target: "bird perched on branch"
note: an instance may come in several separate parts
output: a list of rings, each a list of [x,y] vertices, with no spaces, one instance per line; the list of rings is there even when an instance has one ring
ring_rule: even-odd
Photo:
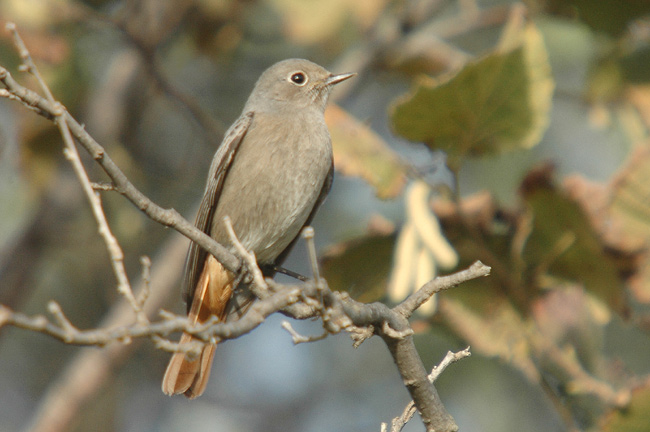
[[[351,73],[334,75],[319,65],[303,59],[289,59],[277,63],[266,70],[258,80],[240,116],[228,130],[212,161],[205,191],[196,220],[197,227],[225,246],[232,247],[224,222],[224,217],[229,217],[236,236],[246,249],[253,252],[265,276],[272,276],[290,251],[303,227],[309,223],[330,189],[333,175],[333,162],[330,136],[323,116],[331,87],[355,75]],[[213,316],[225,320],[234,288],[235,275],[228,271],[212,256],[193,242],[188,251],[183,287],[190,323],[203,323]],[[181,352],[173,354],[163,379],[162,390],[166,395],[183,394],[191,399],[202,395],[207,384],[216,344],[205,344],[198,358],[192,358]],[[194,340],[193,336],[183,333],[180,345]]]

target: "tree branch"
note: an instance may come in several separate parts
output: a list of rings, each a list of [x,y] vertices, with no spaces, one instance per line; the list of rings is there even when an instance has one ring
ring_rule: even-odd
[[[444,370],[450,365],[462,359],[470,356],[471,354],[469,347],[456,353],[448,351],[446,355],[440,363],[440,364],[433,368],[432,372],[428,376],[429,382],[434,383]],[[415,405],[413,401],[409,402],[400,416],[393,419],[391,423],[391,427],[390,432],[400,432],[406,424],[407,422],[411,420],[416,411]],[[384,422],[382,425],[382,431],[387,431],[387,426]]]
[[[480,261],[477,261],[467,269],[447,276],[438,277],[427,283],[408,297],[401,303],[392,310],[402,315],[406,318],[410,317],[414,311],[427,301],[434,294],[451,288],[469,280],[490,275],[491,267],[487,266]]]

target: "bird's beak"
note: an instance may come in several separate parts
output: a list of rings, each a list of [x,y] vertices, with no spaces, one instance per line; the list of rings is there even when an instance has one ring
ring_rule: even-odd
[[[327,78],[325,82],[326,86],[329,86],[337,84],[352,77],[358,75],[355,73],[343,73],[345,74],[331,75]]]

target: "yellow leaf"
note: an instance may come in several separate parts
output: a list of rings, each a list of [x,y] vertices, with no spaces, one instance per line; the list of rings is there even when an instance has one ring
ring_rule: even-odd
[[[386,199],[395,197],[401,192],[406,180],[405,167],[394,153],[379,135],[337,106],[331,104],[325,114],[327,123],[331,133],[334,156],[335,168],[344,175],[361,177],[374,187],[379,198]]]

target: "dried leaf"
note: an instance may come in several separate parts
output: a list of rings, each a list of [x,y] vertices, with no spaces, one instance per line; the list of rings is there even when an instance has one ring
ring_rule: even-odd
[[[612,218],[620,227],[626,239],[631,242],[639,242],[646,248],[650,247],[650,148],[644,147],[638,149],[632,154],[628,163],[619,173],[612,183],[612,195],[609,210]],[[630,286],[637,301],[650,304],[650,254],[646,254],[644,261],[639,267],[641,271],[630,280]]]
[[[538,276],[544,272],[550,275],[583,284],[587,290],[595,295],[617,312],[622,313],[626,310],[624,298],[624,282],[616,262],[612,257],[606,254],[604,241],[595,230],[589,217],[581,206],[564,191],[558,188],[553,181],[553,167],[546,165],[528,174],[521,187],[521,194],[532,216],[532,228],[524,247],[523,258],[528,268]]]
[[[331,133],[336,170],[346,175],[361,177],[374,187],[378,197],[384,199],[392,198],[398,195],[404,187],[406,180],[406,172],[405,167],[399,160],[397,156],[388,146],[381,137],[338,106],[330,105],[326,112],[326,121]]]

